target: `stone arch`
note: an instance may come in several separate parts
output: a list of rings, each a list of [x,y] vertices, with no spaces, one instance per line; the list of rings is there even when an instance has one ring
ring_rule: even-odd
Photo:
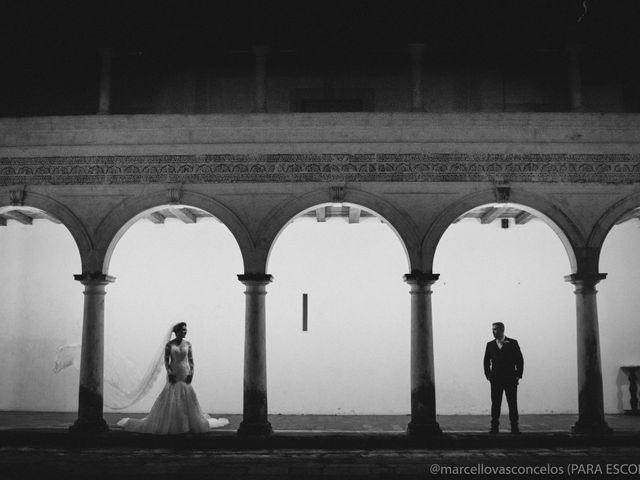
[[[610,231],[625,214],[634,209],[640,207],[640,192],[628,196],[617,202],[607,209],[603,215],[597,220],[589,235],[587,243],[587,248],[594,253],[594,259],[595,267],[598,267],[600,254],[603,245]]]
[[[523,190],[511,189],[508,201],[503,203],[517,204],[520,208],[542,218],[549,227],[557,234],[565,248],[568,256],[571,268],[571,273],[577,272],[579,261],[578,254],[584,250],[585,241],[584,236],[571,218],[556,205],[546,199]],[[459,216],[472,209],[485,204],[497,203],[495,189],[488,189],[471,194],[460,199],[445,209],[429,227],[422,241],[422,265],[425,272],[432,272],[433,262],[437,246],[442,236],[447,229]]]
[[[74,239],[80,255],[82,271],[84,271],[86,266],[85,262],[93,248],[93,242],[86,228],[80,219],[67,207],[61,203],[50,197],[36,193],[28,192],[26,201],[22,204],[18,205],[10,205],[0,206],[0,213],[9,209],[20,209],[20,207],[31,207],[46,212],[61,222],[66,228]]]
[[[331,188],[321,188],[283,202],[262,222],[258,231],[263,232],[262,236],[256,241],[256,265],[266,270],[270,254],[277,238],[295,216],[313,207],[334,202]],[[370,211],[382,217],[395,233],[404,249],[409,269],[412,270],[419,261],[419,240],[418,229],[411,219],[400,211],[396,207],[380,197],[364,191],[350,188],[344,188],[341,203],[352,204]]]
[[[231,232],[239,246],[245,265],[247,253],[253,250],[253,241],[249,232],[240,219],[226,206],[212,198],[196,192],[184,191],[180,192],[179,202],[168,201],[166,189],[151,194],[131,197],[122,202],[111,211],[103,220],[97,228],[97,243],[95,251],[96,255],[94,261],[100,266],[101,272],[107,274],[112,254],[119,240],[128,229],[132,225],[143,216],[168,204],[173,203],[192,206],[205,211],[213,215],[225,225]]]

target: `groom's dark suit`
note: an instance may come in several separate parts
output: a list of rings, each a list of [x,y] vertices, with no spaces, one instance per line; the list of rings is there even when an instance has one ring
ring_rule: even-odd
[[[497,341],[493,340],[487,343],[484,358],[484,368],[485,376],[491,381],[491,395],[492,405],[491,409],[492,427],[497,429],[499,422],[503,390],[505,392],[509,409],[509,416],[512,427],[518,427],[517,392],[518,379],[522,378],[523,370],[523,357],[518,342],[514,339],[505,336],[502,348],[498,347]]]

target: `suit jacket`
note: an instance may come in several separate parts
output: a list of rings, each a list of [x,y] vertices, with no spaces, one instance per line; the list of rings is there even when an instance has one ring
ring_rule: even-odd
[[[491,380],[508,381],[512,381],[522,377],[524,364],[522,354],[519,346],[517,340],[505,336],[505,338],[502,349],[498,348],[497,342],[493,340],[487,343],[483,362],[485,375]]]

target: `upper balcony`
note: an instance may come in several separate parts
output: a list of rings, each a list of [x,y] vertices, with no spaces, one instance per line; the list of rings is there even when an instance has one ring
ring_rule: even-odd
[[[451,113],[640,113],[640,78],[633,67],[640,38],[640,9],[636,0],[610,2],[487,0],[370,2],[318,1],[227,2],[209,9],[197,5],[145,8],[133,1],[120,8],[115,1],[98,9],[59,5],[30,8],[28,0],[4,9],[0,41],[3,74],[0,78],[0,118],[96,114],[215,114],[357,112],[394,114],[406,112]]]
[[[57,156],[253,154],[278,153],[589,153],[594,154],[637,153],[640,134],[640,79],[633,64],[640,38],[640,8],[635,0],[611,2],[537,2],[460,0],[455,2],[412,1],[381,5],[329,1],[317,2],[235,2],[211,12],[193,7],[170,10],[110,6],[100,13],[56,6],[46,9],[16,7],[3,12],[8,27],[0,30],[4,74],[0,80],[0,157]]]

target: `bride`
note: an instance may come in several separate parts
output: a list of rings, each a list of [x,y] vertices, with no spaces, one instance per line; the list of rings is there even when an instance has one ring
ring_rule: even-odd
[[[155,402],[147,417],[140,419],[124,418],[116,423],[127,431],[140,433],[159,434],[202,433],[208,431],[212,428],[222,427],[229,423],[226,418],[212,418],[207,414],[202,412],[194,390],[191,384],[193,378],[194,368],[191,344],[184,339],[187,333],[187,327],[185,322],[181,322],[172,327],[175,338],[165,345],[164,362],[167,373],[167,383]]]

